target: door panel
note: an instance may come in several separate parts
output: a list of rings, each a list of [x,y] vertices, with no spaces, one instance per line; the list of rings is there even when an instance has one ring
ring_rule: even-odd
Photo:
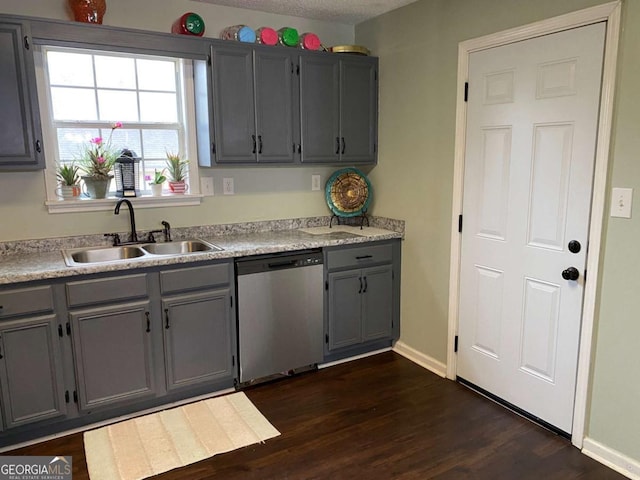
[[[562,279],[561,272],[571,265],[583,272],[586,260],[586,248],[578,254],[568,252],[567,241],[574,239],[587,243],[605,25],[596,24],[473,53],[469,57],[469,93],[465,166],[460,286],[458,376],[519,407],[566,432],[571,431],[584,278],[573,281]]]
[[[362,340],[367,341],[382,338],[387,338],[391,336],[392,322],[392,308],[393,304],[392,297],[392,288],[393,284],[392,275],[392,268],[389,264],[385,266],[363,269],[362,274],[364,286],[363,289],[362,324]]]
[[[331,350],[356,344],[361,342],[361,295],[362,287],[360,270],[352,270],[348,271],[328,274],[329,287],[328,304],[330,309],[329,316],[329,350]]]

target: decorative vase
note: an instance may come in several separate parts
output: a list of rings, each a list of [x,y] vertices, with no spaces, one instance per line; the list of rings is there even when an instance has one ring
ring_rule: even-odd
[[[87,23],[91,23],[102,24],[103,17],[106,11],[106,0],[68,0],[69,5],[73,13],[75,21]]]
[[[60,184],[56,189],[56,194],[63,200],[77,200],[81,193],[81,189],[79,185],[66,185]]]
[[[183,181],[177,182],[169,181],[169,188],[172,193],[177,194],[184,194],[188,189],[188,185]]]
[[[81,176],[84,183],[84,194],[93,199],[97,199],[106,198],[109,188],[111,180],[114,177],[111,175],[107,177]]]
[[[150,184],[152,195],[153,196],[162,196],[162,192],[163,186],[162,184]]]

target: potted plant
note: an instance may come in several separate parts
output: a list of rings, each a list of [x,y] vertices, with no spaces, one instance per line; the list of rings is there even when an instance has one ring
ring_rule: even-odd
[[[167,160],[167,169],[169,180],[169,187],[172,193],[184,194],[188,189],[188,185],[186,183],[188,160],[184,159],[178,154],[174,154],[170,152],[166,152]]]
[[[86,190],[87,195],[91,198],[105,198],[109,189],[110,182],[113,177],[111,173],[114,165],[118,156],[118,151],[111,147],[111,138],[114,130],[123,126],[119,121],[112,125],[108,141],[105,143],[101,137],[92,138],[89,143],[89,146],[84,149],[79,158],[80,169],[85,173],[82,177]]]
[[[56,168],[56,177],[58,181],[58,186],[55,192],[64,200],[73,199],[77,199],[80,194],[79,177],[78,172],[80,168],[73,163],[69,164],[58,164]]]
[[[160,172],[154,169],[154,175],[152,179],[150,175],[147,179],[149,182],[152,193],[152,196],[162,196],[162,189],[163,183],[167,180],[164,174],[165,168]]]

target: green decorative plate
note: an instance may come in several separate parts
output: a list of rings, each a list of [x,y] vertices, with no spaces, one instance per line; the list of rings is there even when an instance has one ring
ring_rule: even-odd
[[[372,197],[372,188],[370,183],[366,176],[356,168],[344,168],[333,173],[326,184],[325,193],[327,203],[331,211],[336,215],[342,217],[353,217],[361,215],[366,212]]]

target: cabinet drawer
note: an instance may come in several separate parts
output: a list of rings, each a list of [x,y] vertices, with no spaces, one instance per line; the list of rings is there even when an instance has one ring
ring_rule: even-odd
[[[147,297],[147,274],[135,274],[115,277],[72,282],[66,283],[66,289],[68,306],[71,307],[136,298]]]
[[[392,261],[393,251],[391,244],[373,245],[351,248],[345,248],[327,251],[327,269],[333,269],[347,267],[358,267],[365,266],[376,263],[389,263]]]
[[[229,267],[228,263],[211,265],[164,271],[160,272],[160,279],[161,291],[163,294],[182,291],[206,288],[229,284],[230,282]]]
[[[53,299],[51,286],[43,286],[18,289],[5,290],[0,292],[0,319],[15,315],[49,311],[53,310]]]

